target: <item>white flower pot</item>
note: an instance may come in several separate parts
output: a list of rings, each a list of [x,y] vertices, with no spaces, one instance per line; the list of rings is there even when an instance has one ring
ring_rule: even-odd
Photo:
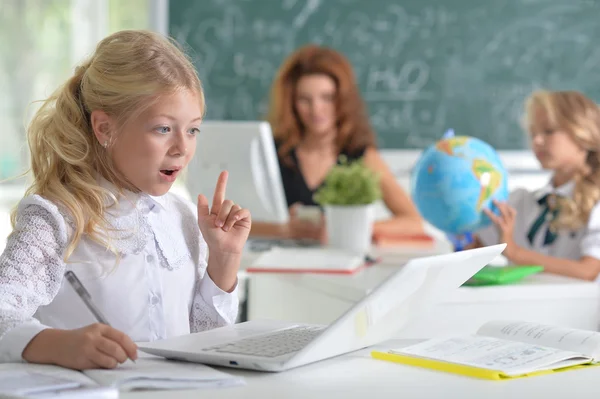
[[[333,248],[341,249],[360,254],[366,254],[369,250],[371,246],[374,217],[375,210],[373,204],[367,205],[340,206],[326,205],[324,207],[327,227],[328,245]]]

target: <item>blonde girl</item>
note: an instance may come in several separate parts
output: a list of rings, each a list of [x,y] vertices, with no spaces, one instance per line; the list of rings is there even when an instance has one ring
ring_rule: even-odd
[[[0,362],[24,361],[53,364],[76,369],[111,368],[137,355],[135,341],[150,341],[213,328],[235,322],[238,306],[236,288],[241,252],[251,227],[249,212],[225,198],[227,173],[223,172],[217,182],[212,204],[201,194],[196,206],[168,191],[193,156],[205,106],[201,83],[192,64],[175,43],[157,34],[145,31],[121,31],[101,40],[92,56],[75,69],[74,75],[42,104],[29,126],[28,135],[33,183],[13,214],[14,229],[0,258]],[[111,326],[98,323],[64,279],[66,270],[75,273]]]
[[[476,234],[476,245],[488,245],[505,241],[508,245],[504,254],[512,264],[541,264],[547,272],[588,280],[595,280],[600,272],[600,209],[598,205],[600,198],[600,110],[594,101],[575,91],[536,91],[527,99],[526,106],[525,123],[531,139],[533,152],[543,168],[552,171],[552,177],[546,186],[534,191],[520,189],[512,192],[507,204],[497,204],[501,216],[486,212],[495,224]]]

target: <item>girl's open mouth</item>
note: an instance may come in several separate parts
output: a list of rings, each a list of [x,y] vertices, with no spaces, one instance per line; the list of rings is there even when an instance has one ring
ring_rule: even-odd
[[[165,180],[169,182],[174,182],[178,175],[181,169],[177,168],[178,169],[161,169],[160,172],[160,176]]]

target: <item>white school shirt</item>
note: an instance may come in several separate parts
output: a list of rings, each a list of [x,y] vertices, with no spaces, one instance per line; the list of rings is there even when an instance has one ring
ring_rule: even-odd
[[[513,237],[517,245],[549,256],[574,260],[578,260],[582,257],[587,256],[600,259],[600,207],[598,203],[592,210],[587,225],[577,230],[560,229],[554,242],[544,245],[545,236],[551,221],[550,216],[545,220],[535,235],[531,244],[527,236],[536,219],[544,210],[544,206],[537,202],[547,194],[554,194],[565,197],[572,197],[575,184],[573,180],[559,187],[553,187],[551,183],[535,191],[529,191],[525,189],[518,189],[510,193],[508,202],[516,211],[516,217]],[[499,243],[499,233],[495,225],[491,225],[475,233],[481,242],[485,246]]]
[[[135,341],[151,341],[209,329],[234,323],[238,309],[237,285],[232,293],[226,293],[216,286],[206,272],[207,246],[199,231],[193,205],[172,193],[159,197],[128,192],[117,203],[107,197],[105,218],[115,230],[111,234],[111,246],[120,253],[120,261],[116,265],[116,255],[84,235],[65,265],[63,257],[72,230],[70,220],[64,211],[53,203],[37,195],[25,197],[18,206],[17,223],[0,258],[0,362],[22,361],[22,352],[31,339],[45,328],[75,329],[94,323],[96,319],[64,278],[65,271],[72,270],[90,294],[93,301],[113,327],[126,333]],[[114,186],[103,180],[101,184],[116,194]]]

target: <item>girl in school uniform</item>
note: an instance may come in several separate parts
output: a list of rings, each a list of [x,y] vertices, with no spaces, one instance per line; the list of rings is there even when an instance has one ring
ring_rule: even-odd
[[[298,49],[283,62],[273,83],[271,94],[268,120],[272,127],[275,138],[283,186],[290,212],[290,223],[285,226],[269,226],[264,223],[253,223],[253,234],[274,235],[318,239],[324,237],[325,223],[324,217],[315,222],[303,219],[299,213],[303,206],[317,207],[312,196],[322,185],[331,168],[338,163],[342,154],[349,162],[362,158],[366,166],[378,173],[384,202],[391,214],[390,219],[377,221],[373,230],[373,234],[418,234],[423,232],[423,222],[413,202],[398,183],[376,148],[375,134],[372,129],[349,61],[340,53],[330,48],[314,45],[307,45]]]
[[[536,91],[527,99],[525,120],[531,139],[533,152],[543,168],[552,171],[552,177],[546,186],[534,191],[519,189],[511,193],[508,203],[498,203],[499,215],[486,211],[494,224],[476,234],[475,246],[489,245],[504,242],[508,244],[504,254],[511,263],[519,265],[531,264],[540,265],[548,272],[588,280],[595,280],[600,272],[600,208],[598,204],[600,197],[600,110],[594,101],[575,91]]]
[[[137,355],[135,341],[149,341],[200,331],[234,323],[238,308],[236,289],[241,253],[251,227],[249,211],[224,198],[227,176],[224,171],[216,184],[213,203],[209,204],[205,196],[199,195],[197,206],[168,192],[177,176],[193,157],[205,105],[201,83],[192,64],[174,43],[158,34],[144,31],[121,31],[102,40],[91,57],[75,70],[75,74],[44,103],[34,117],[28,130],[33,182],[13,214],[14,229],[0,258],[0,362],[28,362],[54,364],[74,369],[111,368]],[[93,302],[110,324],[99,324],[64,278],[66,271],[74,272],[90,294]]]

